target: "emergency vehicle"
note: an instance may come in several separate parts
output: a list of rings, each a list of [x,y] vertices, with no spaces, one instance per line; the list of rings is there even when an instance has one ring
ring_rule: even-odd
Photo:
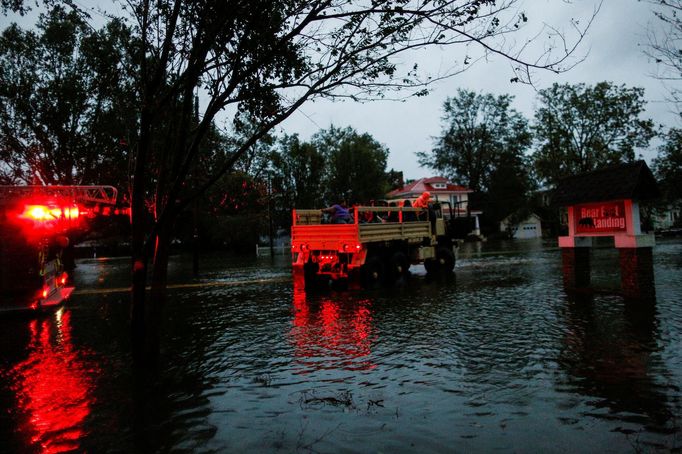
[[[70,296],[74,289],[64,263],[64,251],[68,249],[74,235],[86,228],[87,219],[112,210],[117,198],[117,190],[111,186],[0,186],[0,312],[23,310],[38,310],[60,304]]]
[[[357,206],[352,209],[352,224],[336,224],[324,222],[322,210],[294,210],[291,234],[292,261],[295,272],[302,272],[307,283],[325,280],[337,283],[360,282],[366,289],[381,284],[391,284],[408,276],[410,265],[423,263],[428,274],[453,272],[459,240],[453,237],[452,220],[452,207],[446,202],[430,203],[429,209],[397,206]]]

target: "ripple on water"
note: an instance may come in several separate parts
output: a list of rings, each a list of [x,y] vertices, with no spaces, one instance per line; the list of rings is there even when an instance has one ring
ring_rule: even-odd
[[[7,421],[14,425],[7,437],[18,451],[42,443],[60,443],[57,432],[79,439],[76,449],[99,451],[116,444],[121,450],[156,451],[172,450],[365,452],[370,451],[553,451],[574,445],[585,451],[615,452],[679,448],[680,384],[682,380],[682,272],[682,242],[660,243],[654,251],[657,301],[653,309],[634,305],[608,293],[582,297],[567,296],[562,288],[560,251],[531,244],[496,251],[462,250],[453,278],[430,281],[418,266],[409,285],[403,288],[310,294],[290,283],[288,265],[254,260],[241,263],[218,259],[203,266],[200,281],[219,285],[173,289],[167,302],[163,360],[159,374],[138,376],[128,368],[127,307],[124,300],[87,295],[76,296],[70,309],[69,336],[49,317],[49,329],[32,333],[26,321],[6,322],[0,333],[2,379],[0,402],[13,409]],[[72,354],[74,367],[65,369],[81,381],[64,408],[86,404],[88,416],[66,421],[63,430],[48,430],[34,441],[30,422],[38,407],[26,384],[30,369],[46,375],[59,356]],[[88,261],[79,263],[82,285],[123,281],[128,265]],[[595,252],[595,278],[602,286],[614,284],[613,253]],[[185,280],[191,264],[180,261],[173,266],[171,275]],[[58,415],[50,405],[45,412]]]

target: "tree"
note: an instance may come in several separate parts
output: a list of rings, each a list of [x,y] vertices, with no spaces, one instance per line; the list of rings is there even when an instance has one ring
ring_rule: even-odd
[[[401,189],[405,184],[403,173],[402,171],[399,171],[392,169],[387,172],[386,178],[388,183],[388,189],[389,191],[397,189]]]
[[[249,175],[256,179],[260,179],[265,177],[270,165],[275,138],[269,134],[265,134],[256,142],[245,150],[233,166],[233,170],[239,171]],[[258,120],[243,113],[235,119],[235,126],[233,134],[228,136],[225,144],[221,151],[224,155],[224,150],[229,150],[237,148],[245,141],[258,131]],[[212,171],[207,174],[211,175]]]
[[[323,206],[323,179],[325,171],[325,163],[324,158],[314,144],[307,142],[302,142],[296,134],[283,136],[279,141],[279,148],[272,156],[273,171],[272,188],[276,195],[275,199],[275,217],[278,225],[289,225],[291,221],[291,209],[295,208],[304,209],[311,209]]]
[[[209,240],[214,247],[228,248],[232,251],[240,253],[253,252],[253,247],[258,241],[260,235],[267,231],[266,217],[268,200],[267,187],[262,181],[255,179],[250,175],[237,171],[224,175],[219,182],[208,190],[205,197],[208,209],[202,213],[211,213],[200,217],[205,221],[201,227],[207,237],[204,241]]]
[[[441,134],[436,140],[434,149],[430,152],[417,152],[420,165],[431,168],[475,190],[487,190],[494,172],[503,161],[508,164],[521,162],[524,152],[532,143],[527,120],[510,106],[514,96],[506,95],[479,94],[465,90],[458,90],[457,96],[446,100],[443,106],[444,114],[442,120],[444,124]],[[525,172],[524,166],[517,166],[518,171]]]
[[[640,118],[645,106],[643,88],[616,86],[608,82],[601,82],[592,87],[581,84],[557,84],[538,92],[540,107],[536,110],[534,127],[537,149],[534,155],[535,166],[539,177],[546,182],[552,184],[562,177],[624,162],[634,161],[636,147],[646,147],[654,134],[653,121]]]
[[[531,166],[529,158],[523,155],[504,154],[491,174],[488,190],[484,196],[485,205],[483,207],[483,221],[491,231],[497,231],[500,222],[509,215],[511,225],[516,225],[527,218],[533,212],[532,191],[537,188],[535,182],[528,170]]]
[[[682,79],[682,49],[679,48],[682,41],[682,0],[649,0],[654,9],[654,13],[659,23],[648,32],[649,46],[645,53],[655,61],[659,71],[655,76],[667,84],[671,94],[672,100],[678,108],[678,114],[682,115],[680,108],[682,101],[682,95],[679,84]]]
[[[389,151],[369,134],[361,134],[349,127],[342,129],[331,126],[328,130],[322,130],[313,136],[313,142],[324,158],[326,163],[326,172],[324,178],[324,198],[327,206],[344,200],[349,203],[359,203],[383,197],[388,190],[388,184],[386,170],[386,165]]]
[[[128,0],[126,10],[139,38],[137,79],[139,92],[139,140],[135,145],[131,201],[133,273],[132,282],[132,319],[134,358],[139,361],[156,356],[167,276],[168,248],[173,221],[192,200],[221,178],[250,147],[306,102],[317,97],[368,99],[383,96],[392,89],[412,89],[412,93],[423,95],[428,82],[457,73],[468,66],[470,58],[463,58],[450,73],[432,76],[419,71],[418,65],[402,65],[418,50],[438,46],[477,44],[484,54],[498,54],[514,62],[515,78],[522,78],[534,69],[564,70],[571,65],[570,55],[575,46],[553,59],[542,46],[539,56],[522,52],[532,50],[526,42],[513,50],[504,37],[527,26],[528,16],[514,8],[516,0],[425,1],[412,3],[405,0],[377,0],[370,2],[315,0],[253,0],[246,2],[159,0]],[[200,145],[218,113],[234,115],[245,111],[258,120],[259,128],[229,151],[223,167],[192,192],[185,183],[200,154]],[[198,88],[203,98],[198,126],[194,124],[193,99]],[[22,0],[3,0],[1,6],[15,10],[25,6]],[[146,298],[147,268],[152,260],[150,300]],[[153,219],[147,222],[150,201]],[[168,118],[169,111],[177,118],[173,122]],[[585,30],[578,30],[577,43]]]
[[[0,179],[5,184],[112,184],[118,186],[127,184],[128,166],[127,143],[134,142],[137,127],[136,98],[129,57],[135,42],[128,28],[119,20],[113,20],[100,30],[93,30],[79,13],[57,6],[40,15],[35,31],[24,31],[14,23],[4,30],[0,39],[0,114]]]
[[[671,128],[665,136],[665,141],[659,148],[658,155],[653,162],[653,170],[659,182],[664,201],[671,204],[681,204],[682,198],[682,130],[675,128]]]

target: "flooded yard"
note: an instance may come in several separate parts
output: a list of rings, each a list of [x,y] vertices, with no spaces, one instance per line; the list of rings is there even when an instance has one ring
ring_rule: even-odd
[[[292,279],[288,257],[235,258],[214,256],[202,258],[200,279],[191,279],[191,257],[174,257],[169,278],[179,285],[171,289],[166,314],[161,365],[155,373],[136,373],[131,366],[128,314],[129,261],[125,259],[88,259],[79,261],[76,276],[77,292],[61,310],[38,318],[14,317],[0,319],[0,452],[145,452],[168,451],[226,452],[489,452],[495,450],[522,452],[629,452],[682,450],[682,344],[682,240],[661,240],[654,249],[656,303],[629,301],[609,292],[571,298],[563,291],[561,252],[547,242],[465,243],[452,278],[427,281],[423,267],[413,267],[409,285],[389,289],[310,293]],[[593,255],[593,282],[603,288],[619,284],[617,252],[598,248]]]

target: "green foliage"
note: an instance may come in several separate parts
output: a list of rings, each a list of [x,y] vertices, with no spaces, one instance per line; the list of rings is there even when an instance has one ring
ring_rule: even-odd
[[[394,170],[395,169],[391,169],[387,172],[386,177],[388,184],[388,190],[389,192],[393,190],[402,188],[406,183],[404,180],[403,172]]]
[[[350,204],[366,202],[373,199],[383,198],[388,189],[386,166],[389,151],[369,134],[360,134],[350,127],[343,129],[332,127],[327,130],[320,131],[313,138],[313,142],[324,157],[327,165],[326,169],[324,189],[324,196],[327,206],[344,200]]]
[[[269,176],[270,180],[271,203],[270,208],[275,226],[284,227],[289,227],[291,223],[291,210],[295,208],[304,209],[320,208],[323,204],[322,190],[325,165],[324,158],[313,144],[301,141],[297,134],[285,136],[279,139],[277,149],[271,155],[272,169]]]
[[[480,94],[465,90],[459,90],[457,96],[446,100],[443,106],[444,114],[442,118],[444,126],[432,152],[417,152],[420,165],[428,167],[474,190],[489,190],[492,178],[499,165],[512,166],[523,175],[521,179],[527,179],[527,173],[523,164],[524,151],[531,145],[531,137],[526,119],[510,106],[513,96],[503,95],[496,97],[491,94]]]
[[[485,218],[496,227],[503,218],[511,215],[513,223],[526,219],[532,212],[531,193],[536,187],[535,183],[531,176],[526,169],[530,168],[530,159],[522,156],[505,155],[498,163],[491,175],[487,196],[488,202],[484,209]]]
[[[665,141],[659,148],[658,155],[653,162],[653,170],[659,182],[660,187],[663,194],[663,200],[668,203],[682,204],[682,130],[677,128],[671,128],[665,136]]]
[[[257,241],[260,234],[267,231],[266,220],[268,197],[266,185],[247,174],[239,172],[224,175],[198,202],[199,206],[198,226],[202,233],[200,237],[203,244],[214,248],[219,247],[226,247],[232,250],[240,252],[250,251],[253,246]]]
[[[315,134],[310,142],[301,142],[297,135],[285,136],[280,140],[277,152],[272,154],[273,172],[272,177],[277,225],[289,227],[291,208],[308,209],[320,208],[344,200],[350,203],[356,202],[360,203],[383,197],[398,180],[402,181],[402,173],[393,170],[386,172],[387,149],[368,134],[361,134],[349,127],[341,129],[332,126]]]
[[[536,111],[534,129],[538,147],[535,156],[535,166],[539,177],[546,182],[552,184],[562,177],[624,162],[632,162],[635,157],[635,148],[647,146],[654,133],[652,121],[639,119],[645,107],[643,88],[628,88],[624,86],[616,86],[608,82],[601,82],[592,87],[581,84],[572,85],[566,84],[562,85],[556,84],[539,92],[540,107]]]
[[[233,166],[234,170],[247,174],[256,179],[264,177],[270,165],[273,149],[276,140],[271,134],[265,134],[256,142],[253,145],[246,147],[244,152],[238,157]],[[237,150],[255,134],[258,132],[258,124],[256,119],[247,115],[242,114],[235,123],[235,129],[232,135],[227,135],[221,151],[229,156]],[[213,169],[209,174],[216,172],[220,168]]]
[[[40,16],[35,30],[23,30],[14,23],[4,30],[0,39],[0,123],[0,178],[4,183],[69,184],[112,184],[120,187],[127,179],[129,165],[126,147],[120,144],[135,144],[137,124],[136,105],[137,101],[130,59],[136,43],[130,31],[120,20],[113,20],[100,30],[93,30],[78,13],[56,6]]]
[[[280,138],[278,151],[272,155],[272,162],[274,167],[272,184],[278,196],[277,206],[283,208],[288,214],[294,208],[307,209],[320,208],[323,204],[323,179],[325,171],[325,163],[324,158],[314,144],[300,141],[296,134]]]

